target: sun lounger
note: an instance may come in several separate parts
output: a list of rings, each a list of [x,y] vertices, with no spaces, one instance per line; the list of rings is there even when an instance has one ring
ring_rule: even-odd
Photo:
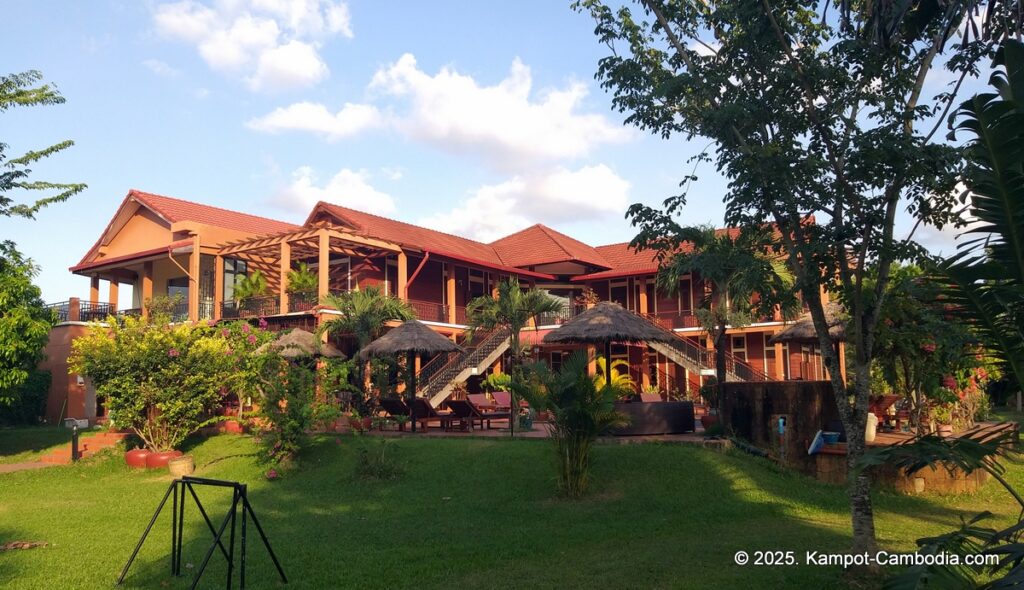
[[[469,398],[477,394],[470,394],[465,402],[475,413],[475,419],[481,420],[481,428],[486,420],[488,430],[491,427],[491,420],[510,420],[511,414],[507,407],[503,408],[499,404],[496,406],[490,406],[486,405],[478,406]],[[453,403],[460,400],[449,400],[449,406]]]
[[[424,398],[416,398],[413,402],[413,407],[415,410],[415,418],[420,427],[427,430],[431,421],[437,424],[443,429],[450,429],[453,420],[457,418],[449,411],[444,410],[440,411],[434,409]]]
[[[380,401],[380,407],[391,417],[405,416],[407,418],[411,415],[411,411],[407,404],[402,400],[397,398],[382,398]],[[399,431],[405,431],[405,423],[399,423]]]

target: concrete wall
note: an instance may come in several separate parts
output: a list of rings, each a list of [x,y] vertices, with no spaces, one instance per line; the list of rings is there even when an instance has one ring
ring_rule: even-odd
[[[71,322],[58,325],[51,329],[48,343],[44,350],[45,358],[39,365],[39,369],[51,371],[51,382],[45,415],[47,423],[55,424],[67,417],[88,419],[93,422],[96,417],[95,394],[87,384],[80,385],[76,375],[69,375],[67,359],[71,351],[71,344],[74,339],[87,333],[89,328],[85,323]]]

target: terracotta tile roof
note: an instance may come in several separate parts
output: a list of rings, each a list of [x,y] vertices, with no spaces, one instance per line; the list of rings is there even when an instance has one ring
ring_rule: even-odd
[[[636,252],[630,247],[628,242],[624,242],[594,247],[596,251],[609,263],[609,270],[574,277],[572,281],[579,281],[597,279],[613,278],[635,274],[656,272],[658,267],[657,263],[653,257],[653,252],[648,251]]]
[[[569,261],[582,263],[605,268],[613,267],[595,248],[541,224],[536,224],[525,229],[495,241],[490,244],[505,263],[511,266],[528,266]]]
[[[319,202],[305,223],[309,224],[318,210],[325,210],[351,226],[360,233],[408,247],[434,250],[472,258],[494,264],[505,264],[489,245],[465,238],[391,219],[326,202]]]
[[[260,235],[300,229],[298,225],[263,217],[170,197],[131,189],[128,194],[170,222],[191,221],[208,225]]]

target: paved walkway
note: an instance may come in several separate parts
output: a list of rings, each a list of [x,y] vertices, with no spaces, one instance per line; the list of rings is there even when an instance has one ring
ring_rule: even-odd
[[[0,474],[36,469],[55,466],[55,464],[38,461],[34,462],[12,463],[8,464],[0,464]]]

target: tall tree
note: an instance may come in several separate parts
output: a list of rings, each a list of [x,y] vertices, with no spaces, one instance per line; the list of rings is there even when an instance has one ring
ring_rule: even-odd
[[[36,267],[16,250],[12,241],[0,242],[0,404],[12,403],[15,390],[26,381],[43,356],[42,352],[47,342],[49,330],[54,321],[52,311],[44,307],[39,288],[32,284],[32,280],[37,271]]]
[[[678,134],[711,138],[715,156],[705,155],[729,181],[726,197],[728,223],[747,227],[773,223],[778,228],[793,276],[814,322],[848,441],[849,487],[854,552],[874,550],[875,534],[868,473],[852,469],[864,451],[864,434],[868,411],[874,335],[893,261],[919,252],[909,237],[895,235],[896,212],[905,209],[918,222],[941,226],[956,221],[954,189],[961,160],[958,149],[932,140],[960,85],[934,98],[925,97],[925,84],[940,65],[935,62],[948,37],[964,23],[970,2],[951,2],[936,10],[904,11],[926,3],[840,3],[841,18],[827,12],[837,2],[805,0],[727,0],[711,3],[682,0],[641,0],[613,9],[600,0],[579,0],[575,5],[596,19],[596,36],[613,51],[600,61],[597,74],[628,122],[666,137]],[[824,287],[838,294],[852,318],[847,335],[855,350],[850,391],[841,377],[835,343],[830,335],[821,293]],[[994,51],[991,39],[965,35],[945,62],[961,79],[977,70],[977,62]],[[685,194],[667,198],[663,211],[637,207],[631,212],[641,228],[656,231],[685,203]],[[995,30],[1016,30],[1010,11],[999,11]],[[870,265],[878,269],[878,280],[869,286],[865,274]],[[807,223],[810,214],[821,223]]]
[[[66,149],[75,144],[70,139],[36,151],[29,151],[20,156],[12,158],[7,153],[9,146],[0,141],[0,216],[6,217],[17,216],[31,219],[42,208],[52,203],[64,201],[85,189],[87,185],[79,183],[59,183],[28,179],[32,172],[30,165]],[[65,100],[55,88],[48,84],[37,85],[42,81],[42,74],[34,70],[0,77],[0,112],[16,107],[63,104]],[[50,194],[26,203],[16,203],[14,193],[20,191],[40,191]]]
[[[681,277],[692,274],[698,275],[708,288],[700,303],[697,315],[702,325],[711,337],[714,345],[717,383],[725,383],[727,368],[727,328],[748,325],[755,315],[768,315],[778,304],[787,316],[792,316],[798,304],[793,295],[793,277],[782,256],[772,254],[773,240],[771,232],[761,228],[745,228],[740,231],[718,231],[712,226],[680,226],[671,218],[656,226],[645,226],[632,242],[634,248],[654,250],[660,263],[657,284],[662,291],[673,294],[678,290]],[[649,219],[650,212],[635,207],[639,219]]]
[[[509,334],[512,365],[510,373],[515,377],[521,365],[522,353],[520,342],[520,333],[529,323],[540,315],[560,312],[563,307],[562,302],[537,289],[523,290],[517,278],[511,277],[499,282],[497,289],[497,297],[484,296],[473,299],[467,307],[467,312],[470,338],[480,329],[492,330],[497,329],[507,330]],[[518,407],[517,394],[512,390],[512,417],[510,421],[510,432],[514,432],[515,411]]]

